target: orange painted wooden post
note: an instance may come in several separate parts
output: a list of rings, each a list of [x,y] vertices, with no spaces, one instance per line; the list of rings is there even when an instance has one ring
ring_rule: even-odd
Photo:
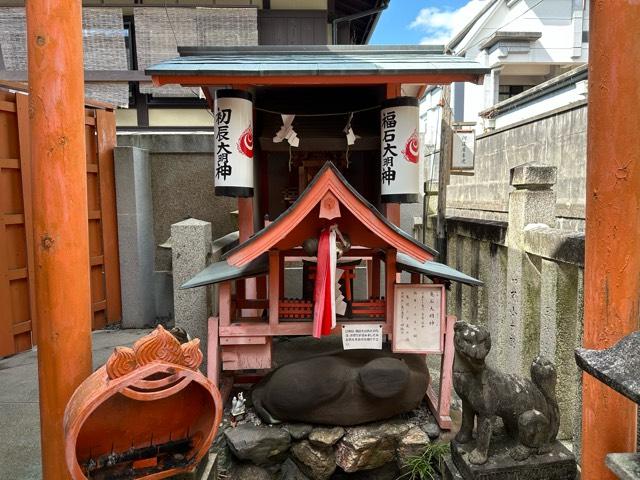
[[[253,197],[248,197],[246,198],[238,198],[238,209],[239,213],[238,217],[239,237],[239,242],[243,243],[254,234],[254,220]],[[257,286],[255,278],[247,278],[249,279],[239,281],[237,285],[243,284],[242,291],[245,299],[257,299]],[[243,316],[256,316],[258,311],[254,309],[250,309],[243,311]]]
[[[269,304],[269,323],[271,328],[277,327],[279,319],[279,308],[280,286],[280,252],[277,250],[269,250],[269,282],[268,286]]]
[[[41,436],[43,477],[49,479],[69,479],[65,458],[63,416],[67,402],[80,383],[91,374],[91,298],[90,294],[86,164],[84,128],[85,123],[81,7],[81,1],[33,0],[26,3],[29,91],[29,111],[31,139],[33,205],[33,230],[35,261],[36,314],[40,321],[37,329]]]
[[[629,1],[611,2],[591,1],[590,26],[588,135],[587,157],[586,232],[584,306],[584,347],[591,349],[608,348],[629,333],[638,329],[640,297],[640,226],[640,171],[638,163],[640,137],[637,133],[639,117],[640,92],[637,81],[640,76],[640,43],[636,40],[640,21],[640,5]],[[616,479],[605,465],[605,454],[613,452],[633,452],[636,445],[636,405],[589,375],[583,374],[581,476],[585,480]]]
[[[116,134],[115,115],[114,111],[96,110],[97,154],[97,159],[99,174],[102,234],[103,250],[103,267],[105,283],[106,307],[106,319],[107,325],[121,321],[121,300],[119,255],[115,191],[115,171],[113,150],[116,145]]]

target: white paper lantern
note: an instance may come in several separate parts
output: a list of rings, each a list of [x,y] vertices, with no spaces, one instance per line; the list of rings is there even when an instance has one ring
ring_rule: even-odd
[[[420,201],[420,172],[421,158],[419,134],[419,105],[416,97],[397,97],[383,102],[380,116],[381,126],[381,199],[383,203],[416,203]]]
[[[218,90],[216,98],[215,133],[215,195],[234,197],[252,197],[254,188],[253,150],[253,109],[252,96],[248,91],[230,89],[226,90]]]

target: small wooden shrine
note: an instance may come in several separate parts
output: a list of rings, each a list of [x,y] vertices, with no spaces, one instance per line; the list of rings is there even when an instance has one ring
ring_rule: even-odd
[[[226,393],[237,375],[249,371],[262,375],[272,367],[273,340],[276,336],[342,334],[344,349],[381,348],[382,343],[390,340],[392,351],[423,354],[444,352],[439,396],[431,390],[426,395],[441,427],[448,428],[451,383],[453,318],[446,315],[446,284],[452,280],[478,286],[481,282],[432,260],[436,252],[399,229],[401,204],[420,203],[422,159],[420,141],[419,99],[429,84],[444,84],[457,81],[480,83],[487,70],[470,61],[427,46],[269,46],[224,48],[186,47],[179,49],[181,57],[160,63],[146,70],[156,85],[175,84],[200,87],[214,115],[215,131],[214,172],[215,194],[238,198],[239,245],[184,285],[183,289],[218,284],[217,315],[209,320],[208,377]]]
[[[189,288],[211,284],[219,284],[219,317],[209,320],[209,373],[215,384],[221,381],[220,374],[251,370],[269,370],[272,365],[272,340],[274,336],[311,335],[313,331],[314,299],[304,287],[302,298],[287,298],[284,294],[285,262],[303,260],[309,267],[303,269],[303,283],[313,284],[315,277],[315,258],[309,248],[323,229],[337,228],[348,244],[337,261],[337,292],[344,304],[332,334],[350,333],[349,326],[357,326],[356,341],[369,342],[376,337],[392,339],[393,351],[415,353],[444,353],[442,370],[449,373],[453,359],[452,338],[453,317],[445,315],[445,284],[452,280],[474,285],[480,282],[444,265],[432,261],[435,252],[391,223],[351,186],[331,162],[325,164],[306,189],[286,212],[246,241],[229,251],[222,262],[214,263],[182,287]],[[430,400],[444,427],[448,422],[448,407],[438,399],[448,399],[450,394],[450,377],[448,373],[442,379],[440,396],[431,391]],[[361,263],[367,265],[370,273],[366,298],[356,298],[354,291],[354,267]],[[258,299],[246,299],[246,282],[253,280],[258,283]],[[410,272],[413,283],[401,283],[402,271]],[[430,283],[420,283],[420,273],[431,279]]]

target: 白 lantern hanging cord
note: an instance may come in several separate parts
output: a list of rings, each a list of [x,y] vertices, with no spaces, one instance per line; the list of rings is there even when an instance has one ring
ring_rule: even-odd
[[[380,104],[372,106],[361,109],[349,111],[341,112],[337,112],[304,114],[294,113],[285,113],[258,107],[254,107],[255,110],[266,113],[277,115],[292,115],[298,117],[319,117],[342,116],[353,115],[353,114],[376,110],[380,109],[381,105]]]

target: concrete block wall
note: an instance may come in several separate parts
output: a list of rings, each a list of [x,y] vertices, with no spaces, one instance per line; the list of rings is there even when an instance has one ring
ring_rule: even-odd
[[[189,218],[197,218],[212,224],[211,238],[219,238],[237,230],[237,221],[232,212],[238,208],[235,199],[214,196],[213,136],[212,132],[156,133],[145,133],[118,134],[116,154],[116,186],[119,229],[123,300],[123,326],[129,328],[153,326],[159,323],[171,326],[174,321],[174,310],[172,250],[165,245],[171,236],[171,225]]]
[[[155,324],[156,311],[153,291],[154,277],[153,252],[155,248],[153,230],[152,197],[148,150],[130,147],[115,147],[114,152],[118,230],[120,261],[122,301],[122,327],[127,328],[140,328]]]
[[[172,225],[188,218],[195,218],[212,223],[212,235],[215,240],[237,229],[237,221],[232,212],[237,210],[237,203],[234,198],[218,197],[214,195],[214,138],[212,132],[180,132],[162,133],[134,133],[118,134],[118,146],[131,146],[144,149],[148,152],[153,208],[153,232],[156,241],[154,259],[154,270],[159,271],[171,271],[171,250],[157,246],[170,238]]]

